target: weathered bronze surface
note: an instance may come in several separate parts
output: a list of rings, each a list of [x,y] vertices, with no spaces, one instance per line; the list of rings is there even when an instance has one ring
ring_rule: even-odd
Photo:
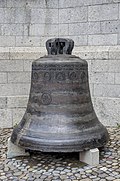
[[[76,152],[93,148],[100,147],[104,146],[107,142],[109,138],[108,133],[106,129],[99,121],[95,113],[92,105],[90,93],[89,89],[88,76],[88,66],[86,61],[79,58],[80,57],[72,56],[71,54],[74,44],[73,40],[65,39],[51,39],[46,42],[46,46],[48,51],[48,56],[45,56],[33,62],[32,67],[31,89],[28,103],[27,108],[22,120],[16,128],[14,128],[11,138],[11,140],[13,143],[25,148],[25,149],[36,150],[47,152]]]

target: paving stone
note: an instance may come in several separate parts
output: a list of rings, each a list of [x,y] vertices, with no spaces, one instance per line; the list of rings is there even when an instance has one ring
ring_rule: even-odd
[[[100,170],[107,171],[107,168],[106,167],[102,167],[101,169],[100,167]]]
[[[18,176],[22,174],[22,172],[18,171],[19,172],[15,172],[14,175],[14,176]]]
[[[86,173],[92,173],[92,170],[86,170]]]
[[[91,181],[91,179],[87,178],[85,179],[81,179],[81,181]]]
[[[105,173],[101,174],[99,174],[99,177],[102,178],[106,178],[108,175]]]
[[[113,181],[114,179],[114,177],[109,176],[105,178],[107,179],[105,180]]]

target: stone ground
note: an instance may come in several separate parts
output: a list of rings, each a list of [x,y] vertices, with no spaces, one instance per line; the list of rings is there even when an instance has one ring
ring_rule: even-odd
[[[7,141],[8,137],[10,137],[12,129],[0,129],[0,181],[56,181],[99,181],[97,180],[104,181],[120,181],[120,128],[116,127],[118,128],[108,128],[108,130],[110,134],[110,140],[108,144],[102,149],[100,151],[100,164],[97,166],[89,166],[82,163],[78,161],[78,154],[64,154],[42,153],[31,153],[31,155],[27,157],[19,157],[11,159],[7,159],[6,157],[7,147]]]

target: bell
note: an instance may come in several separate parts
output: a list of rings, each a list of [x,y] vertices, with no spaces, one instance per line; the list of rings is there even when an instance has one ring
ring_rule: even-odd
[[[94,111],[92,103],[89,89],[88,74],[88,65],[86,61],[81,59],[78,57],[71,55],[72,50],[74,46],[74,42],[70,39],[55,38],[57,39],[51,39],[46,42],[47,52],[48,50],[48,55],[41,58],[33,62],[32,67],[31,87],[30,92],[29,99],[26,111],[21,121],[14,129],[11,137],[11,141],[15,144],[28,150],[33,150],[47,152],[77,152],[94,148],[102,147],[108,142],[109,136],[107,130],[99,121]]]

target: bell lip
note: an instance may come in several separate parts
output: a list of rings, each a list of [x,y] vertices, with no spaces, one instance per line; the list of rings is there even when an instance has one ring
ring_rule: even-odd
[[[81,142],[80,144],[81,140],[78,139],[70,141],[71,140],[64,140],[64,142],[62,145],[62,140],[59,140],[60,144],[54,142],[54,140],[53,139],[51,143],[50,140],[46,141],[46,143],[45,144],[45,139],[42,139],[41,143],[40,140],[41,139],[35,139],[33,144],[33,138],[31,137],[26,136],[22,136],[18,142],[18,143],[12,139],[13,137],[11,135],[11,142],[16,145],[25,149],[26,150],[36,151],[45,152],[61,152],[65,153],[78,152],[86,150],[88,150],[96,148],[100,148],[106,145],[109,140],[109,134],[106,128],[103,125],[103,131],[98,135],[96,132],[96,138],[92,138],[88,140],[90,141],[88,142],[84,140],[83,140],[82,144]],[[38,143],[39,142],[39,145]]]

